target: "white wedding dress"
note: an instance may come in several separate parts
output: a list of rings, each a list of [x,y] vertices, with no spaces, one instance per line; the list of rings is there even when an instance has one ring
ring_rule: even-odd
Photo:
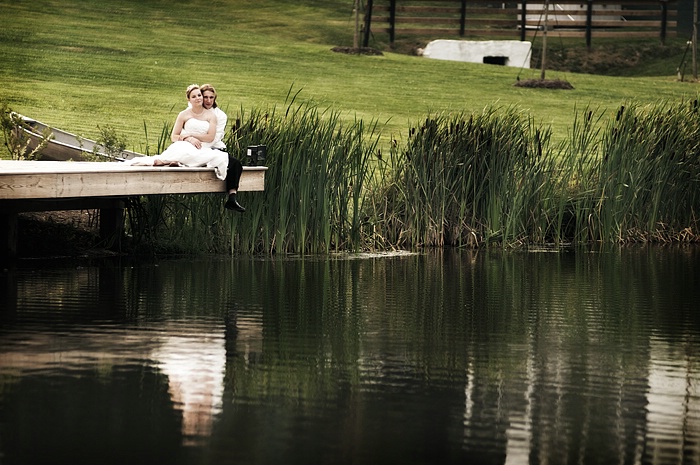
[[[157,159],[166,164],[174,162],[182,166],[195,167],[203,166],[215,169],[216,177],[225,181],[229,158],[227,153],[211,148],[212,143],[202,143],[202,148],[198,149],[188,141],[178,141],[171,144],[165,151],[158,155],[152,156],[136,157],[125,162],[131,165],[139,165],[152,166]],[[190,118],[184,123],[184,132],[191,134],[206,134],[209,127],[209,122]]]

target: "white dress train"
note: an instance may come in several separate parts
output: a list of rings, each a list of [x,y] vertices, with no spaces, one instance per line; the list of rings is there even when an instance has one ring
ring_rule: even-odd
[[[125,162],[131,165],[139,165],[152,166],[157,159],[165,163],[170,163],[175,162],[182,166],[195,167],[203,166],[215,169],[216,177],[225,181],[227,171],[229,158],[227,153],[222,151],[211,148],[212,143],[202,143],[202,148],[198,149],[190,143],[185,141],[178,141],[173,143],[164,151],[158,155],[152,156],[136,157]],[[184,127],[185,132],[192,134],[206,134],[209,127],[209,122],[191,118],[185,122]]]

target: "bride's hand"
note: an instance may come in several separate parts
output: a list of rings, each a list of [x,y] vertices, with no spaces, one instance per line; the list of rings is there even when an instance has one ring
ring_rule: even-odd
[[[193,136],[188,136],[185,140],[189,142],[198,149],[202,148],[202,144],[200,140]]]

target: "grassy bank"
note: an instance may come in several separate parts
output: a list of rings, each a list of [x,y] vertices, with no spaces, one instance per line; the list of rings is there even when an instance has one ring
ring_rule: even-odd
[[[694,95],[695,85],[675,81],[675,66],[664,65],[656,76],[616,77],[553,71],[547,77],[569,80],[575,90],[559,91],[513,87],[516,79],[539,76],[535,70],[433,60],[392,52],[383,34],[376,34],[370,45],[386,52],[381,56],[362,56],[333,53],[331,47],[352,45],[353,30],[351,2],[336,0],[246,2],[242,0],[181,2],[121,0],[42,0],[35,2],[0,2],[0,98],[19,112],[89,138],[98,136],[97,125],[110,125],[128,137],[128,148],[144,152],[165,122],[171,122],[185,103],[184,89],[190,82],[211,82],[218,87],[222,107],[230,111],[240,108],[274,109],[283,105],[290,88],[301,91],[299,99],[333,109],[345,120],[377,120],[382,126],[383,142],[406,137],[407,129],[430,113],[450,111],[477,111],[494,104],[514,105],[538,121],[552,128],[554,139],[563,138],[572,124],[574,108],[589,105],[613,112],[623,102],[633,100],[642,104]],[[432,38],[401,39],[394,46],[403,52]],[[670,53],[680,57],[685,45],[678,41],[669,43]],[[569,41],[571,47],[583,45]],[[559,47],[554,37],[549,42]]]

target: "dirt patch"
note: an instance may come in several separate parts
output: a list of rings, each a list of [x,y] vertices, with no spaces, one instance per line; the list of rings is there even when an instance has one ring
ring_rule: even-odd
[[[559,89],[569,90],[574,88],[568,81],[556,79],[555,80],[539,79],[529,79],[525,80],[519,80],[513,85],[517,87],[536,88]]]

